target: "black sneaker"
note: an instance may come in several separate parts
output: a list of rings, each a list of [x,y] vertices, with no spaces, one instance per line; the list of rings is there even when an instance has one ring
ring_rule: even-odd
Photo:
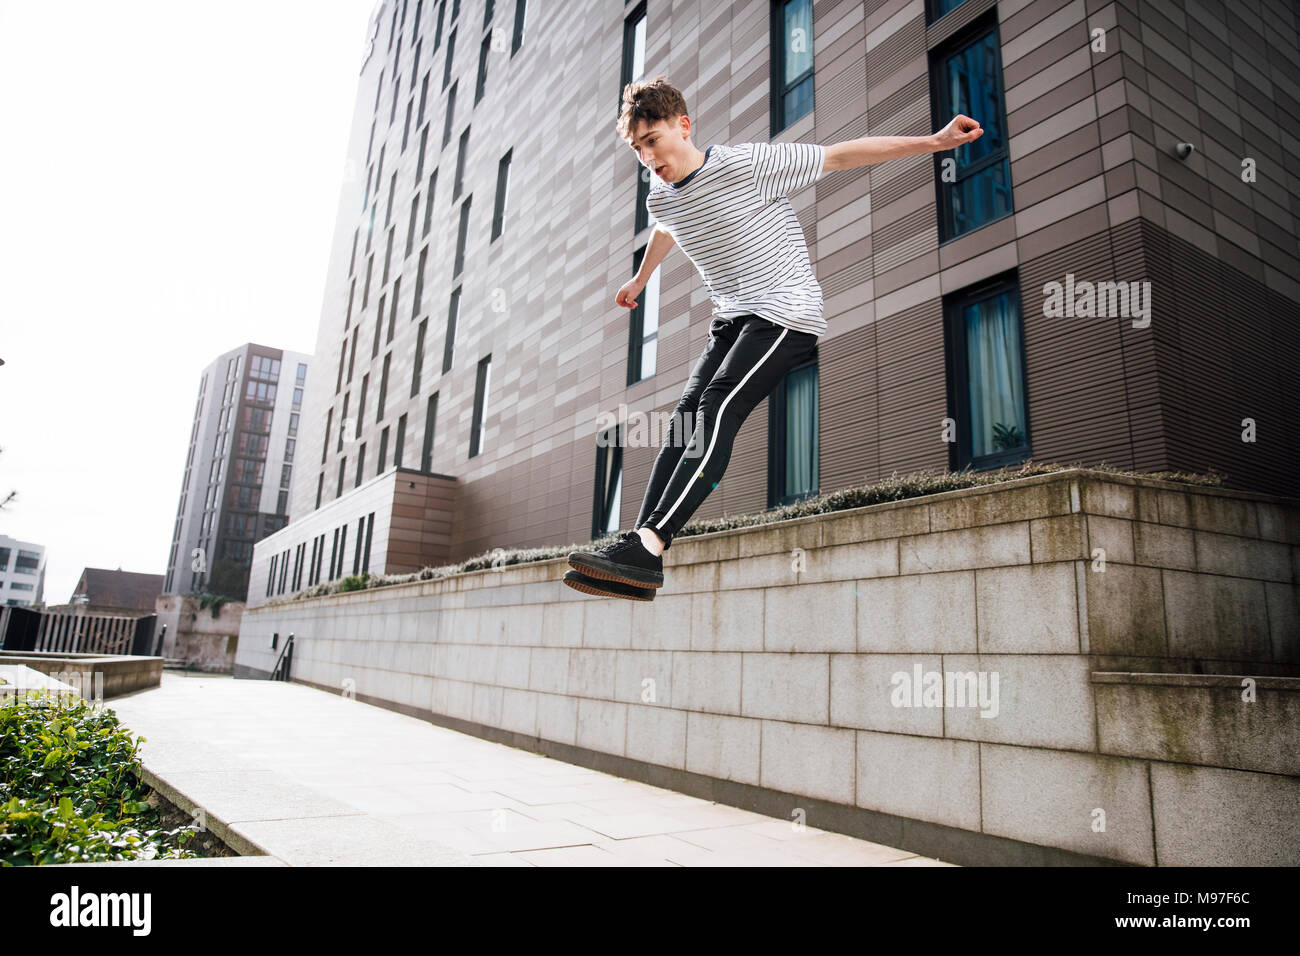
[[[630,585],[615,581],[595,579],[573,569],[564,572],[563,580],[566,585],[574,589],[585,593],[603,597],[616,597],[639,601],[652,601],[657,593],[655,589]]]
[[[663,566],[662,557],[651,554],[645,547],[637,531],[628,531],[622,533],[612,544],[595,551],[576,551],[569,554],[568,560],[570,565],[587,576],[641,587],[658,588],[663,586]]]

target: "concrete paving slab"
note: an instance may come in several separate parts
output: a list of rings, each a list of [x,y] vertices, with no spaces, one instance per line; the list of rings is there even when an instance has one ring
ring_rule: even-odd
[[[107,702],[132,733],[147,738],[139,750],[146,772],[229,829],[233,843],[268,854],[256,865],[286,865],[639,866],[937,865],[935,860],[810,827],[796,840],[788,822],[629,780],[457,732],[412,717],[302,685],[215,677],[178,676],[164,671],[162,685]]]

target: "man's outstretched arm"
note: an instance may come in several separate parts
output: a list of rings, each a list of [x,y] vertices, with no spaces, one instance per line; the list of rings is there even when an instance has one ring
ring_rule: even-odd
[[[928,136],[877,136],[845,141],[827,146],[824,167],[826,171],[854,168],[888,160],[951,149],[978,138],[984,132],[977,121],[960,113],[940,131]]]

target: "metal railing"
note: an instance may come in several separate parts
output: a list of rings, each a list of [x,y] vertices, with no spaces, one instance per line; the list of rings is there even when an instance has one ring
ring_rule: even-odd
[[[294,644],[294,634],[290,633],[277,659],[272,671],[270,679],[286,682],[290,681],[290,673],[292,658],[292,651]]]
[[[121,654],[148,653],[138,638],[145,634],[151,635],[156,616],[152,615],[127,616],[114,614],[88,613],[80,608],[58,609],[37,609],[6,607],[0,621],[0,646],[8,650],[100,654]]]

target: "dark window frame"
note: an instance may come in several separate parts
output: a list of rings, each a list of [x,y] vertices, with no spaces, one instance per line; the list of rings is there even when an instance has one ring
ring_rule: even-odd
[[[599,539],[609,533],[606,529],[614,516],[610,513],[613,505],[613,490],[617,482],[621,482],[623,470],[623,449],[626,438],[626,428],[624,423],[619,423],[602,433],[610,439],[604,446],[597,444],[593,489],[593,500],[591,530],[591,539]],[[606,473],[615,477],[613,481],[606,481]]]
[[[1032,428],[1026,354],[1023,295],[1017,269],[1011,269],[943,296],[943,310],[947,404],[947,414],[956,424],[956,440],[949,449],[949,469],[955,471],[968,468],[975,471],[994,469],[1024,461],[1032,457]],[[1019,323],[1021,393],[1024,399],[1025,441],[1022,445],[998,454],[973,457],[969,411],[966,405],[969,388],[969,370],[966,362],[967,344],[962,312],[965,307],[1000,295],[1012,290]]]
[[[421,471],[426,473],[432,471],[432,460],[436,434],[436,421],[439,392],[433,392],[426,401],[426,414],[424,434],[421,456]]]
[[[490,378],[491,352],[477,362],[474,404],[471,426],[470,445],[468,458],[473,459],[484,452],[483,444],[485,427],[487,388]]]
[[[627,366],[627,379],[625,384],[629,387],[653,377],[658,373],[659,369],[657,358],[655,371],[647,375],[643,373],[644,346],[647,338],[644,331],[647,300],[644,288],[641,294],[637,296],[637,305],[629,311],[629,340]],[[649,242],[634,253],[633,276],[639,271],[640,264],[649,249]],[[657,356],[659,330],[658,323],[654,335]],[[656,279],[652,273],[650,281]]]
[[[1010,165],[1009,140],[1006,113],[1006,91],[1002,59],[1002,50],[996,7],[975,18],[968,25],[927,51],[931,91],[932,129],[941,129],[956,114],[949,103],[943,67],[946,60],[982,40],[991,33],[994,39],[993,47],[997,52],[997,82],[999,90],[1000,122],[1005,137],[1002,149],[959,171],[954,183],[945,183],[942,178],[944,157],[953,158],[953,150],[940,151],[933,154],[939,246],[971,235],[978,230],[1015,215],[1014,187]],[[954,230],[951,194],[959,184],[998,164],[1005,163],[1009,207],[1006,212],[959,233]]]
[[[442,374],[446,374],[453,366],[459,307],[462,287],[458,285],[450,294],[447,323],[444,341],[444,352],[442,370]]]
[[[527,0],[516,0],[511,53],[511,58],[522,46],[525,33],[525,25],[527,9]]]
[[[770,28],[771,70],[769,78],[770,102],[770,138],[774,139],[795,123],[815,112],[816,102],[816,49],[813,50],[813,63],[791,83],[784,82],[786,51],[786,40],[784,28],[784,10],[787,5],[798,0],[771,0],[769,10]],[[786,116],[785,98],[805,82],[811,85],[808,110],[795,117]],[[807,0],[811,9],[813,0]],[[812,20],[815,28],[815,10]],[[808,42],[814,42],[811,35]]]
[[[513,148],[510,148],[499,161],[494,209],[490,242],[494,241],[503,234],[504,226],[504,218],[507,202]]]
[[[646,0],[642,0],[629,12],[625,12],[623,24],[623,43],[617,111],[621,112],[623,92],[627,85],[636,80],[632,75],[635,56],[635,33],[637,25],[642,19],[646,19],[646,34],[648,40],[649,32],[647,5]]]
[[[820,361],[819,348],[815,345],[812,354],[805,360],[788,370],[772,391],[768,400],[768,445],[767,508],[771,509],[788,505],[820,494],[820,414],[817,415],[813,438],[816,453],[817,487],[807,491],[793,494],[785,488],[784,480],[788,440],[786,428],[787,387],[791,377],[813,367],[816,378],[818,413],[820,408]]]

